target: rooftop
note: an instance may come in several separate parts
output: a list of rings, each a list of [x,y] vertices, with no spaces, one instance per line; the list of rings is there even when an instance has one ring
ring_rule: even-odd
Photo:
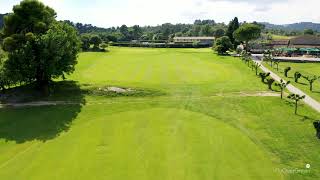
[[[271,43],[271,45],[278,45],[295,46],[320,46],[320,37],[312,35],[302,35],[304,36],[299,36],[291,39],[273,40]]]
[[[291,39],[290,42],[291,45],[320,45],[320,37],[311,35],[303,35],[305,36],[301,36]]]

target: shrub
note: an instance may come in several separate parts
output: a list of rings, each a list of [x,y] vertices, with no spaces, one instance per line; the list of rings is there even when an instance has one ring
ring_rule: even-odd
[[[267,79],[268,89],[272,90],[272,86],[275,81],[273,78],[269,78]]]
[[[269,76],[270,76],[270,73],[259,73],[260,78],[261,76],[261,80],[264,84],[265,83],[265,79]]]
[[[303,75],[299,72],[295,72],[294,77],[296,83],[298,83],[299,80],[302,76]]]
[[[291,69],[291,67],[288,67],[284,69],[284,73],[285,77],[288,77],[288,74]]]
[[[316,128],[316,136],[319,140],[320,138],[320,121],[316,121],[313,123],[315,130]]]
[[[217,53],[221,55],[226,54],[227,51],[233,47],[233,46],[228,36],[224,36],[222,37],[217,39],[216,41],[213,49],[216,51],[217,51]]]

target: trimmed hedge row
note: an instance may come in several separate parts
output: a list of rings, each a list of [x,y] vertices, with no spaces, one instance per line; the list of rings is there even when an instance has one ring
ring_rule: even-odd
[[[206,44],[199,44],[195,45],[191,43],[183,44],[177,44],[159,43],[151,43],[147,44],[137,43],[113,43],[109,44],[112,46],[127,47],[135,47],[152,48],[206,48],[211,47],[210,45]]]

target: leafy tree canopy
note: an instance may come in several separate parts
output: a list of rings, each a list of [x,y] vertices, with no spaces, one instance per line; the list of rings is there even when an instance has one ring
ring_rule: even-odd
[[[235,43],[235,39],[233,35],[234,32],[240,27],[238,18],[236,17],[229,23],[228,28],[226,34],[228,36],[232,43],[236,45]]]
[[[241,26],[234,32],[233,36],[239,41],[245,42],[248,47],[248,42],[252,40],[258,39],[261,35],[261,27],[259,25],[246,23]]]
[[[11,80],[15,82],[30,82],[35,81],[42,87],[46,87],[51,79],[63,76],[74,71],[74,67],[77,62],[77,55],[79,51],[80,43],[76,30],[70,25],[56,21],[56,14],[54,10],[40,2],[36,0],[24,0],[18,5],[14,6],[13,11],[14,12],[4,17],[4,40],[3,44],[4,48],[8,53],[8,58],[4,66],[7,71],[12,75]]]
[[[217,39],[215,43],[214,50],[215,50],[219,53],[217,54],[225,54],[226,52],[227,51],[232,48],[232,44],[228,36],[224,36],[222,37]]]

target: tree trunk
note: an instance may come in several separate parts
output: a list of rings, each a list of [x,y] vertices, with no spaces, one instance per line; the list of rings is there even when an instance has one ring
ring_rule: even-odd
[[[49,94],[49,81],[45,80],[42,80],[38,81],[37,79],[37,85],[39,89],[44,96],[48,96]]]
[[[298,102],[297,100],[295,103],[295,114],[297,115]]]
[[[281,99],[283,99],[283,93],[284,89],[281,89]]]
[[[245,41],[246,46],[245,49],[247,53],[249,49],[249,42],[247,41]]]
[[[48,96],[49,94],[49,84],[50,78],[46,76],[44,72],[40,70],[39,69],[37,75],[36,79],[36,83],[38,87],[38,89],[42,92],[44,96]]]
[[[313,83],[310,82],[310,91],[313,91]]]

